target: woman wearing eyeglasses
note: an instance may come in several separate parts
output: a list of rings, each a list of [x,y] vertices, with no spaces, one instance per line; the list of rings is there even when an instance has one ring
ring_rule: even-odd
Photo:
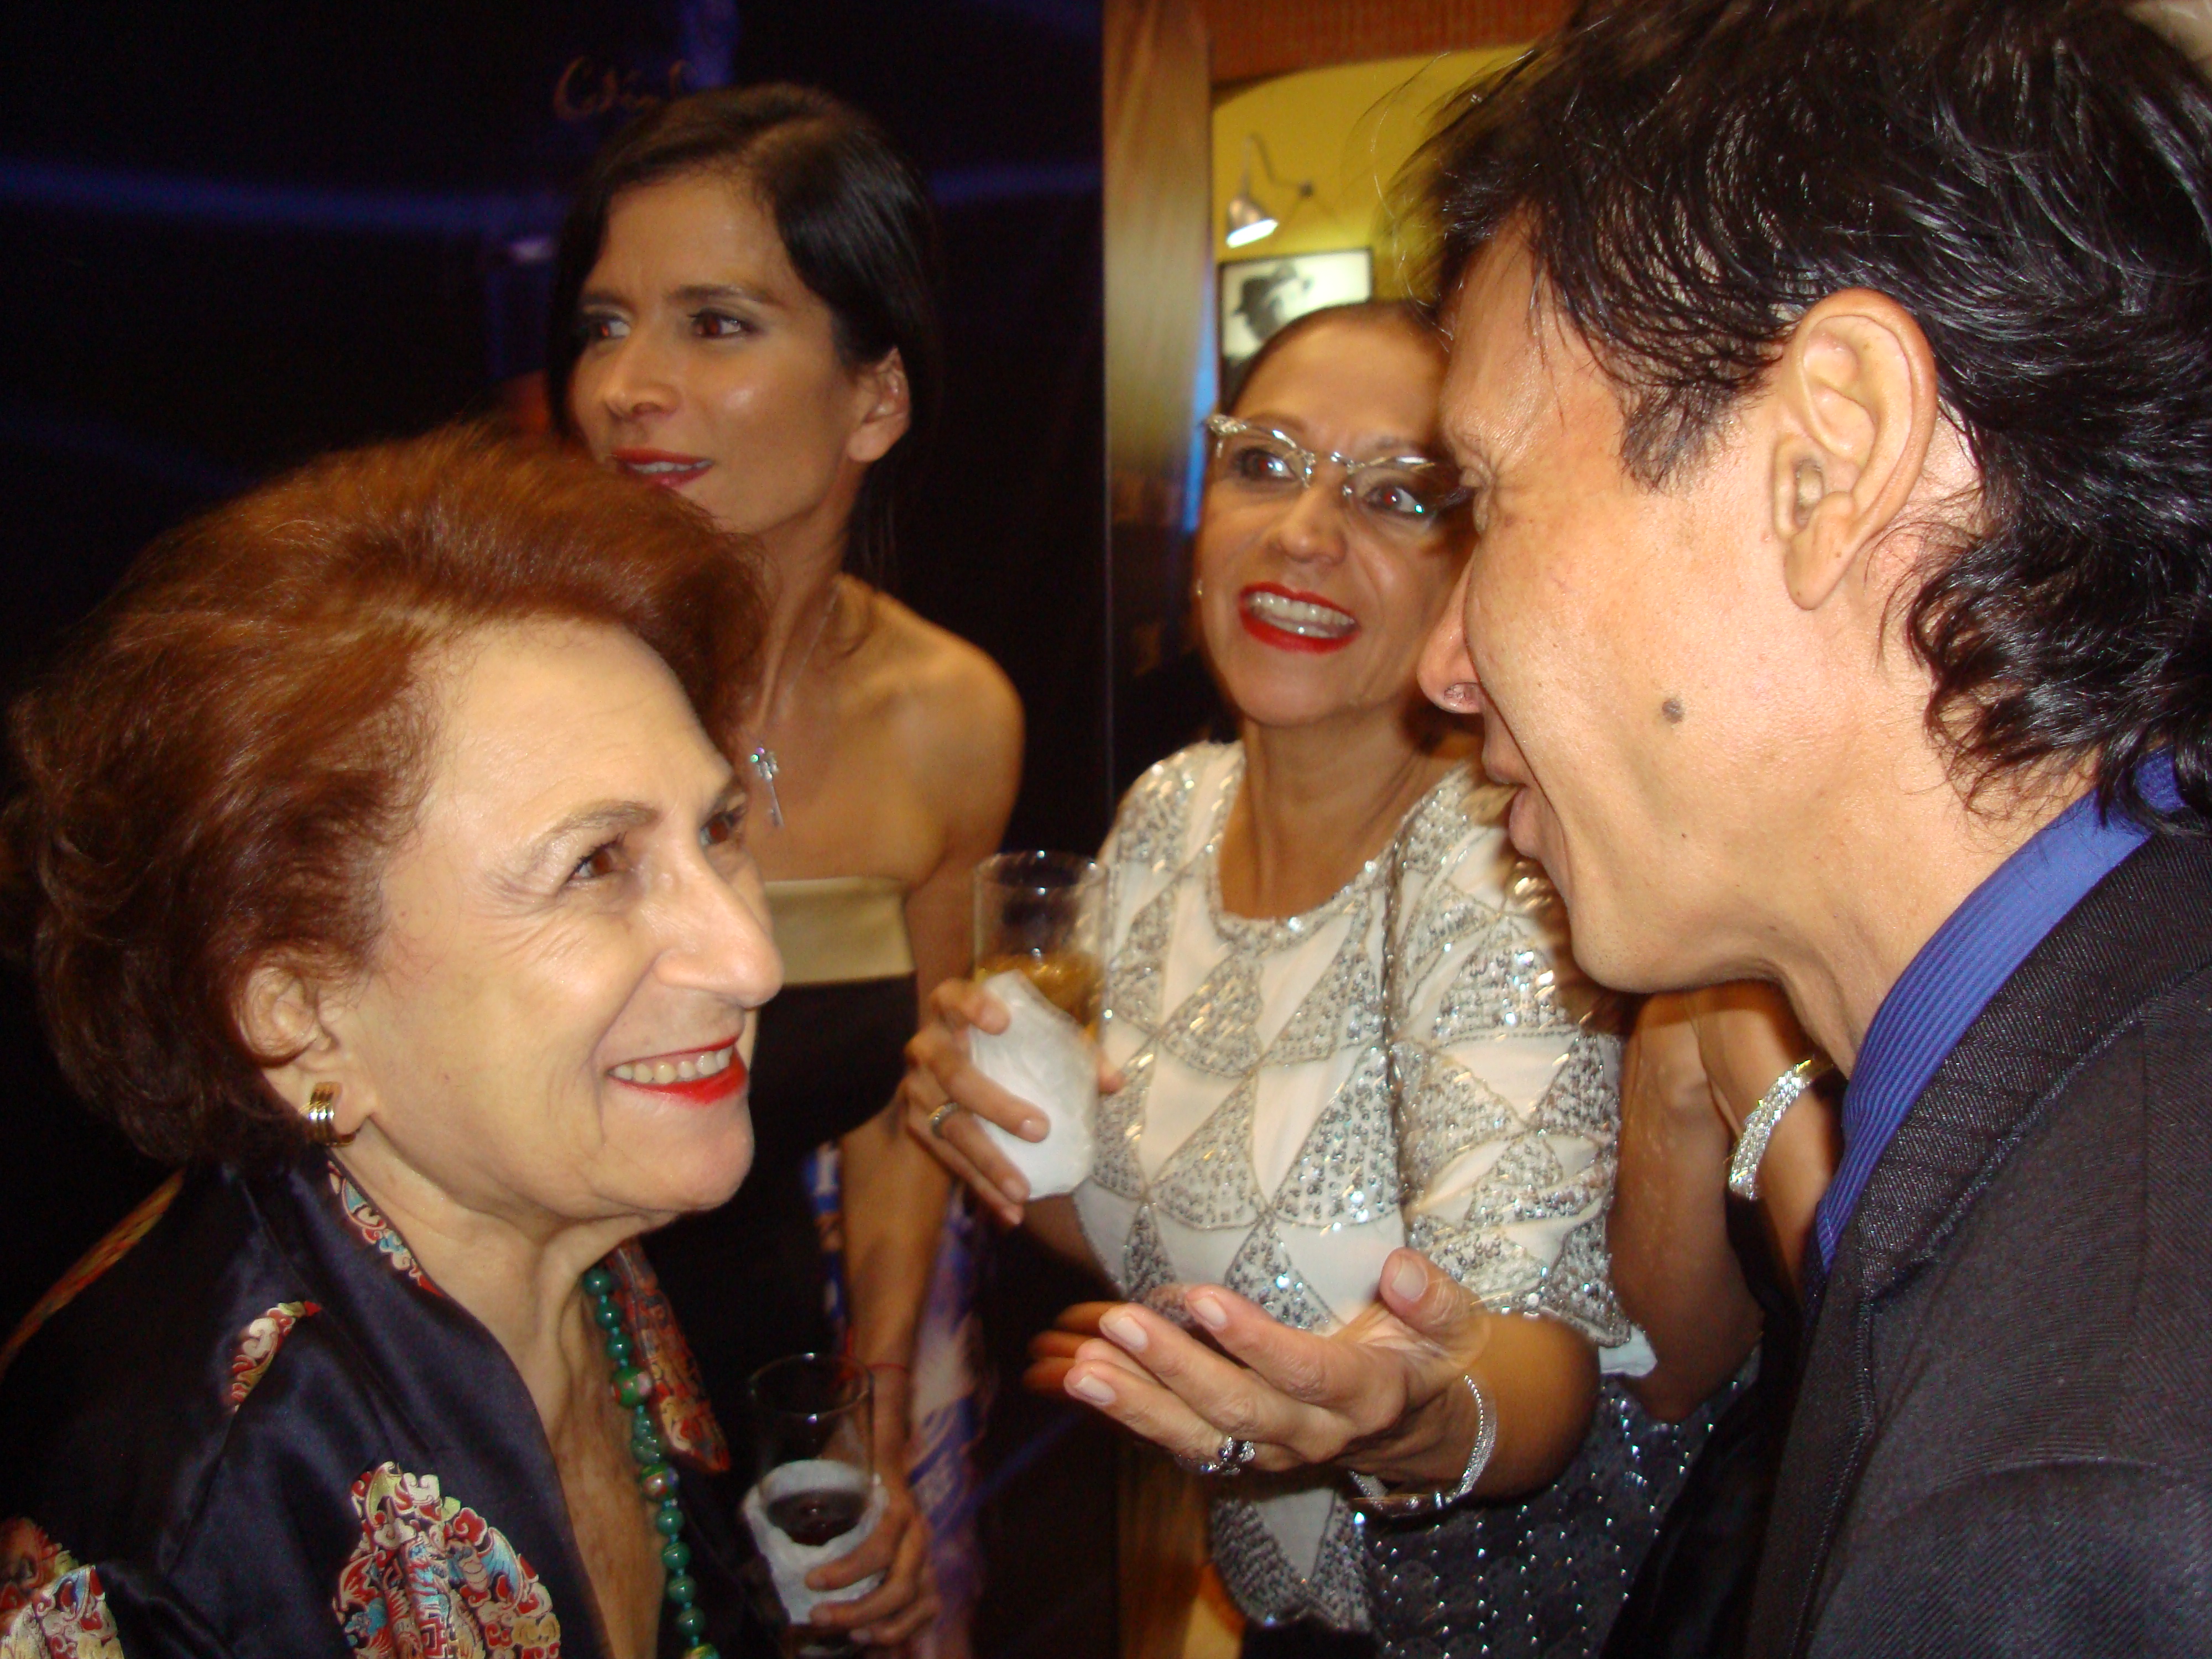
[[[1070,1310],[1031,1375],[1106,1413],[1210,1478],[1212,1558],[1247,1620],[1245,1654],[1576,1653],[1597,1647],[1698,1434],[1654,1424],[1602,1372],[1637,1370],[1650,1352],[1612,1297],[1602,1237],[1616,1156],[1618,1042],[1583,1022],[1548,892],[1515,859],[1497,823],[1501,799],[1469,778],[1467,737],[1421,701],[1416,660],[1468,554],[1473,532],[1435,427],[1444,354],[1432,330],[1408,307],[1371,304],[1316,313],[1276,334],[1255,360],[1233,407],[1208,422],[1212,461],[1194,556],[1196,609],[1210,665],[1239,722],[1239,742],[1191,747],[1158,764],[1127,795],[1102,857],[1110,871],[1103,1059],[1121,1079],[1101,1103],[1091,1175],[1072,1197],[1035,1202],[975,1119],[1022,1131],[1037,1115],[967,1066],[962,1028],[1003,1029],[997,1005],[963,984],[936,992],[939,1020],[909,1045],[908,1128],[999,1211],[1093,1262],[1125,1301]]]

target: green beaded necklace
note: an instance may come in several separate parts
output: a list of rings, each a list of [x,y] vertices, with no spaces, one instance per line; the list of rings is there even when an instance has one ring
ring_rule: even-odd
[[[631,1363],[635,1346],[613,1297],[615,1276],[596,1266],[584,1274],[581,1285],[592,1302],[592,1319],[604,1334],[607,1353],[615,1368],[613,1381],[617,1401],[632,1413],[631,1451],[639,1467],[639,1484],[645,1496],[657,1504],[652,1524],[665,1540],[659,1553],[668,1575],[663,1589],[665,1601],[675,1611],[674,1626],[692,1645],[684,1650],[684,1659],[720,1659],[719,1650],[701,1639],[706,1626],[706,1614],[696,1606],[697,1582],[686,1572],[692,1552],[680,1536],[685,1523],[677,1493],[678,1476],[669,1462],[649,1405],[654,1389],[651,1376]]]

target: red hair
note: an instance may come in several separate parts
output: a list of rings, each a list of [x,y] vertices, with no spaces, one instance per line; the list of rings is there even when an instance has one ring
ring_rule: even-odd
[[[150,545],[57,671],[15,703],[9,725],[18,786],[4,812],[5,878],[16,940],[27,945],[49,1037],[71,1084],[150,1154],[170,1161],[252,1158],[297,1144],[299,1120],[264,1087],[260,1068],[289,1057],[254,1053],[236,1015],[250,974],[279,962],[323,984],[343,984],[365,965],[380,929],[383,861],[415,821],[435,731],[423,673],[427,653],[483,626],[539,618],[603,623],[635,635],[673,671],[709,734],[727,731],[758,635],[760,597],[750,550],[674,495],[620,478],[545,445],[460,427],[325,458],[188,523]]]

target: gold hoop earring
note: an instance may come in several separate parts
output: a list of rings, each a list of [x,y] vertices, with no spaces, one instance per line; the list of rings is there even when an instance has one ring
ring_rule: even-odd
[[[312,1089],[306,1113],[308,1139],[314,1144],[325,1147],[341,1147],[349,1145],[356,1138],[354,1133],[340,1133],[337,1128],[335,1106],[339,1091],[337,1085],[319,1082]]]

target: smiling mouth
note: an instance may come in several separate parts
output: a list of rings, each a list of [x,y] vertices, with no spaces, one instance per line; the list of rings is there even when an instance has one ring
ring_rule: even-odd
[[[611,457],[620,471],[665,488],[676,488],[699,477],[710,468],[713,462],[702,459],[649,451],[616,450]]]
[[[1299,592],[1273,584],[1257,584],[1243,589],[1239,597],[1239,615],[1247,632],[1264,643],[1284,649],[1308,652],[1327,652],[1343,648],[1359,633],[1361,625],[1357,617],[1316,595]]]
[[[743,1090],[747,1081],[748,1071],[738,1052],[738,1038],[719,1046],[623,1063],[611,1068],[609,1074],[615,1081],[659,1094],[702,1102],[720,1099]]]

